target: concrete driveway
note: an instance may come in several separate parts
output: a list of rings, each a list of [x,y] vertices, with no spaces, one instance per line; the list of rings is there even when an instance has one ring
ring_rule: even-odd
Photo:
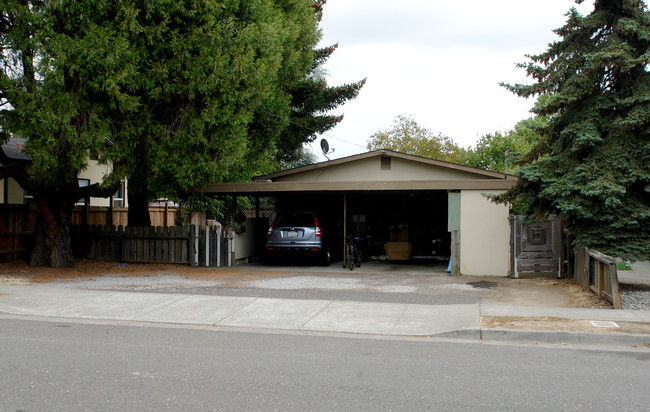
[[[23,285],[38,283],[49,283],[57,286],[97,290],[214,295],[240,297],[251,296],[286,299],[325,299],[367,302],[384,302],[412,304],[435,304],[439,305],[484,303],[491,304],[545,307],[601,307],[608,306],[570,281],[554,279],[511,279],[496,277],[448,276],[445,263],[413,264],[400,264],[384,262],[364,262],[361,267],[351,271],[335,261],[330,267],[314,266],[268,266],[256,263],[227,268],[205,268],[171,265],[118,264],[114,262],[80,261],[73,269],[58,269],[0,266],[0,283]]]

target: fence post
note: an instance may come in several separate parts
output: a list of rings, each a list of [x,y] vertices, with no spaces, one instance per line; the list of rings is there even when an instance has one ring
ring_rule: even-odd
[[[189,252],[189,261],[190,265],[194,266],[198,266],[198,232],[198,225],[190,225]]]
[[[227,250],[227,266],[229,267],[233,266],[234,248],[234,239],[233,232],[230,228],[228,231]]]
[[[231,230],[232,246],[232,262],[231,266],[235,266],[236,260],[236,232],[233,230]]]
[[[217,244],[216,251],[216,265],[217,267],[221,267],[221,245],[222,229],[221,225],[217,225],[216,236],[216,240]]]
[[[206,225],[205,236],[205,266],[208,267],[210,266],[210,227]]]
[[[622,305],[620,295],[620,286],[618,280],[617,269],[616,264],[613,262],[609,264],[610,278],[611,283],[612,297],[614,309],[622,309]]]

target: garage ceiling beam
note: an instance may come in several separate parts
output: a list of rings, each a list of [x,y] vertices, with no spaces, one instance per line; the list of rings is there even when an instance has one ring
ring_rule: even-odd
[[[402,191],[454,190],[507,190],[515,184],[516,180],[512,179],[492,180],[480,179],[475,180],[425,181],[370,181],[348,182],[258,182],[236,183],[221,183],[209,184],[202,188],[193,188],[188,191],[192,193],[217,194],[230,194],[249,195],[259,193],[304,192],[365,192],[374,191],[379,192]]]

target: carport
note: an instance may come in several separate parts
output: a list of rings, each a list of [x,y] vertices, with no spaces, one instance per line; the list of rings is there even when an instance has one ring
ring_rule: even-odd
[[[369,256],[403,260],[436,260],[445,261],[451,257],[453,274],[507,276],[509,247],[508,208],[491,203],[483,194],[500,193],[515,184],[516,177],[387,150],[380,150],[256,177],[251,182],[210,184],[196,191],[212,195],[271,197],[275,199],[276,211],[315,211],[322,220],[323,230],[330,234],[332,253],[335,258],[342,256],[345,234],[360,233],[365,235]]]

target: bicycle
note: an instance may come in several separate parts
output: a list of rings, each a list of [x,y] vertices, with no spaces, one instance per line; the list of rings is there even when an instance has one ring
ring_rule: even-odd
[[[361,235],[350,235],[346,236],[345,251],[345,261],[343,267],[348,266],[351,271],[353,270],[355,265],[360,268],[361,264],[361,255],[357,245],[361,239]]]

